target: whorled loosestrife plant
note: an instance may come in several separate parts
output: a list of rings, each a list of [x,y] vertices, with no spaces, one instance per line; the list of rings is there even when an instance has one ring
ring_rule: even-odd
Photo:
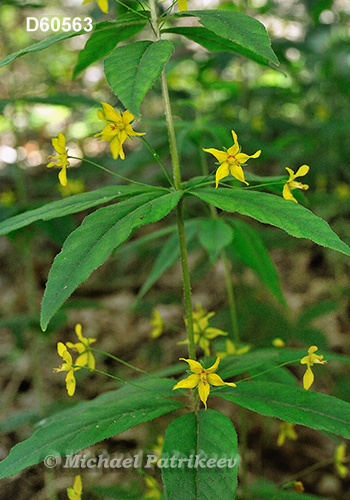
[[[225,214],[238,213],[277,227],[298,238],[305,238],[349,256],[350,249],[330,228],[328,224],[298,203],[294,193],[309,187],[294,179],[308,174],[309,166],[303,165],[295,172],[282,164],[280,180],[256,181],[244,168],[248,158],[264,158],[260,150],[250,156],[241,152],[236,133],[240,123],[232,124],[233,145],[223,150],[208,146],[220,147],[213,132],[212,139],[206,138],[204,151],[212,154],[218,162],[211,174],[184,180],[177,144],[165,67],[175,48],[164,32],[187,37],[214,51],[218,44],[226,51],[243,53],[257,63],[276,67],[278,63],[263,24],[239,11],[216,10],[188,11],[185,0],[179,0],[180,12],[176,12],[176,2],[161,14],[154,0],[149,0],[148,7],[143,2],[137,11],[123,2],[129,13],[110,23],[96,23],[89,42],[80,54],[75,74],[104,56],[107,83],[120,100],[120,113],[104,101],[97,115],[105,124],[103,130],[94,135],[103,141],[109,141],[116,171],[82,158],[125,182],[86,193],[76,194],[15,216],[0,224],[2,235],[42,218],[46,220],[77,212],[109,202],[108,206],[95,210],[70,234],[52,265],[42,303],[41,325],[44,332],[51,318],[80,284],[141,226],[161,220],[172,211],[176,212],[178,249],[177,258],[181,260],[187,337],[181,344],[188,345],[188,358],[180,358],[189,364],[190,375],[178,381],[148,373],[111,354],[103,352],[91,346],[97,339],[83,337],[81,324],[76,325],[77,343],[58,343],[57,350],[64,363],[54,372],[66,371],[66,386],[69,396],[75,395],[77,372],[86,369],[107,376],[95,366],[95,354],[107,356],[142,375],[130,381],[111,376],[125,385],[121,388],[53,415],[43,423],[30,438],[17,445],[0,465],[0,477],[10,476],[54,453],[62,456],[73,453],[139,424],[176,410],[181,410],[181,416],[175,417],[166,431],[161,461],[164,495],[153,477],[146,475],[147,497],[177,499],[180,487],[182,500],[207,499],[214,490],[215,498],[232,499],[236,494],[239,459],[236,431],[231,420],[218,410],[206,409],[211,388],[212,394],[259,413],[282,420],[278,444],[298,438],[293,425],[298,424],[350,438],[350,404],[325,394],[309,391],[314,379],[312,368],[315,363],[325,363],[322,355],[315,355],[316,345],[300,351],[285,347],[285,342],[277,337],[272,348],[254,350],[240,344],[231,274],[225,247],[231,244],[234,230],[236,239],[246,237],[247,225]],[[190,222],[199,234],[202,244],[209,252],[212,264],[219,257],[225,263],[226,283],[232,323],[224,332],[208,324],[215,312],[207,312],[199,304],[193,312],[186,240],[186,231]],[[169,140],[172,177],[161,157],[144,136],[133,123],[145,95],[156,79],[160,81]],[[122,145],[133,137],[139,137],[162,170],[167,187],[154,186],[120,176],[117,165],[126,157]],[[69,151],[64,134],[60,132],[51,142],[55,150],[47,166],[61,168],[58,175],[63,192],[69,188]],[[212,216],[208,225],[201,219],[185,220],[187,198],[209,205]],[[281,375],[284,366],[293,363],[307,364],[302,387],[297,383],[287,383]],[[94,41],[110,34],[115,37],[116,48],[94,51]],[[156,310],[152,323],[154,343],[167,325]],[[79,474],[68,491],[69,498],[80,499],[82,494],[82,482]],[[338,448],[334,464],[344,473],[345,450]],[[201,27],[189,26],[184,29],[177,22],[184,18],[198,18]],[[224,335],[226,349],[216,352],[213,339]],[[260,376],[273,370],[278,381],[259,380]],[[215,460],[202,467],[193,467],[193,456],[198,460]],[[108,13],[108,0],[96,0],[103,13]],[[140,31],[149,26],[152,34],[141,40]],[[1,62],[3,66],[24,53],[17,53]],[[287,486],[303,489],[301,481],[291,481]],[[169,466],[173,457],[181,457],[181,465]],[[173,368],[172,374],[183,373],[183,363]],[[32,46],[31,51],[40,50],[46,46],[41,42]],[[271,287],[277,298],[283,303],[281,292]],[[124,42],[138,32],[138,41]],[[327,352],[328,361],[339,358]],[[246,490],[239,489],[240,498],[245,498]],[[283,168],[288,170],[289,178],[282,176]],[[48,37],[47,46],[57,40]],[[273,186],[275,194],[264,192]],[[224,381],[234,377],[236,383]],[[213,234],[218,236],[214,247]],[[77,353],[75,361],[70,352]],[[114,30],[120,28],[120,37]],[[230,183],[235,179],[242,184]]]

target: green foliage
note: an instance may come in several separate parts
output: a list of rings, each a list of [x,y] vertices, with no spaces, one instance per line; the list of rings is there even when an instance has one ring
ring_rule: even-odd
[[[271,48],[271,44],[263,24],[255,19],[240,12],[217,10],[201,10],[199,11],[191,11],[177,14],[177,17],[192,16],[198,17],[200,22],[209,32],[201,30],[198,38],[194,39],[198,33],[195,29],[191,28],[182,34],[202,44],[210,50],[218,50],[218,46],[223,38],[227,42],[222,46],[221,50],[227,50],[227,46],[233,51],[240,53],[240,54],[261,64],[278,66],[279,62],[275,54]],[[213,36],[211,32],[216,33],[217,41],[213,43]],[[227,43],[228,40],[233,43]]]
[[[178,418],[171,423],[166,432],[162,458],[178,457],[187,460],[193,457],[194,462],[197,456],[201,460],[214,459],[214,465],[217,458],[231,459],[234,466],[219,467],[212,466],[209,470],[200,466],[189,468],[186,464],[181,467],[166,467],[162,469],[162,476],[167,500],[179,499],[179,484],[181,489],[181,499],[186,500],[201,500],[212,498],[213,491],[218,498],[234,498],[237,485],[237,478],[239,463],[239,456],[237,446],[237,436],[232,422],[223,414],[213,410],[202,410],[197,413],[189,413]]]
[[[233,190],[225,188],[216,189],[214,188],[202,188],[192,191],[193,194],[204,201],[210,203],[223,210],[230,212],[237,212],[243,215],[249,216],[261,222],[273,225],[284,230],[293,236],[300,238],[306,238],[318,244],[338,251],[346,255],[350,255],[350,248],[333,232],[325,221],[316,216],[310,211],[304,207],[291,201],[287,201],[276,196],[260,192],[247,191],[240,189]]]
[[[174,48],[171,42],[163,40],[155,42],[142,41],[133,43],[125,46],[117,47],[110,55],[105,58],[105,72],[108,83],[113,91],[120,99],[126,108],[128,108],[134,115],[139,116],[139,108],[144,97],[152,85],[155,79],[159,77]]]
[[[215,391],[215,395],[236,403],[241,406],[264,415],[278,418],[296,424],[304,425],[314,429],[331,432],[346,438],[350,438],[350,404],[334,397],[279,383],[251,381],[239,384],[234,388],[225,387]]]
[[[133,24],[128,24],[124,26],[113,27],[109,29],[106,29],[93,33],[87,42],[83,50],[80,51],[78,61],[74,69],[73,78],[74,78],[91,64],[110,53],[116,46],[120,42],[126,40],[142,30],[146,26],[146,21],[143,23],[138,20]]]
[[[45,204],[41,207],[28,211],[10,218],[0,223],[0,234],[4,235],[10,232],[26,226],[38,220],[48,220],[79,212],[113,200],[126,198],[143,192],[147,189],[134,185],[129,186],[110,186],[86,193],[76,195],[57,201]]]
[[[202,222],[201,229],[199,233],[199,240],[201,244],[206,250],[208,254],[209,259],[212,264],[215,263],[219,256],[222,249],[223,249],[230,244],[233,238],[233,232],[231,227],[227,225],[224,221],[217,219],[219,220],[207,220]]]
[[[103,394],[94,400],[81,403],[60,412],[42,421],[39,428],[30,438],[14,447],[9,456],[0,463],[0,478],[11,476],[30,466],[42,462],[46,456],[51,455],[61,457],[74,454],[80,450],[107,438],[118,434],[139,424],[153,419],[177,409],[183,408],[183,404],[169,397],[173,385],[170,380],[151,379],[142,380],[139,386],[132,387],[128,385],[120,390]]]
[[[92,272],[106,260],[113,250],[130,237],[134,230],[146,224],[160,220],[168,214],[178,203],[182,195],[181,191],[171,193],[161,189],[152,189],[147,193],[136,196],[131,199],[96,211],[85,218],[81,226],[70,235],[63,246],[62,250],[53,263],[48,279],[41,310],[41,327],[45,331],[51,318],[64,302],[78,286],[88,278]]]

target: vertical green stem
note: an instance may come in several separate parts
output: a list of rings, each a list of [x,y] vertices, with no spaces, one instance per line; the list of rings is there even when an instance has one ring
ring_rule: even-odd
[[[221,259],[223,263],[227,296],[228,298],[231,321],[233,336],[235,342],[239,344],[240,338],[238,324],[236,304],[235,299],[233,285],[231,277],[230,267],[229,263],[225,249],[221,249]],[[209,174],[208,167],[205,158],[204,152],[202,147],[200,147],[200,157],[202,170],[205,176]],[[210,205],[210,209],[211,213],[213,219],[217,220],[218,216],[217,209],[212,205]]]
[[[177,219],[182,271],[186,318],[189,346],[189,358],[195,359],[195,349],[192,312],[191,289],[186,242],[185,234],[184,217],[183,200],[181,199],[177,207]],[[177,190],[181,190],[181,175],[179,159],[176,141],[175,131],[170,101],[165,71],[164,68],[160,77],[164,106],[164,110],[168,132],[175,188]],[[151,13],[151,23],[154,34],[157,41],[161,39],[156,9],[155,0],[149,0],[149,4]]]

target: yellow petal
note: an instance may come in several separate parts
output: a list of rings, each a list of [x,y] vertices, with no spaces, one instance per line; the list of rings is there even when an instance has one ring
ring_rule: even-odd
[[[56,151],[61,153],[65,151],[66,144],[66,140],[63,134],[59,132],[58,134],[57,143],[60,150],[60,151],[59,150],[55,148],[56,150]]]
[[[283,192],[282,194],[284,199],[288,200],[292,200],[297,203],[298,203],[296,199],[294,198],[292,194],[288,183],[286,183],[283,188]]]
[[[212,327],[208,327],[205,331],[205,335],[207,339],[213,339],[217,337],[218,336],[227,336],[229,332],[225,332],[220,329]]]
[[[76,382],[73,369],[71,369],[67,374],[65,381],[66,381],[66,388],[69,396],[73,396],[74,395],[76,386]]]
[[[216,188],[218,187],[219,181],[229,175],[229,166],[228,162],[224,162],[217,170],[216,173]]]
[[[120,153],[121,144],[120,143],[118,135],[117,137],[116,135],[110,143],[110,148],[114,159],[117,159]]]
[[[178,389],[181,388],[187,388],[192,389],[198,385],[199,379],[199,375],[195,374],[193,374],[188,377],[187,378],[180,381],[174,386],[172,390]]]
[[[235,164],[231,164],[230,167],[230,169],[231,175],[240,181],[246,183],[244,184],[248,185],[250,184],[246,181],[245,180],[243,171],[242,167],[239,166]]]
[[[225,162],[227,159],[228,153],[224,151],[222,151],[212,148],[208,149],[204,149],[202,150],[211,154],[221,163]]]
[[[102,12],[105,12],[103,13],[108,14],[108,0],[97,0],[97,3]]]
[[[98,117],[99,119],[105,121],[106,123],[106,118],[103,112],[99,109],[97,112]]]
[[[211,374],[209,374],[207,375],[207,379],[210,385],[217,386],[221,386],[226,385],[234,387],[236,387],[236,384],[232,383],[228,383],[223,381],[221,377],[215,373]]]
[[[303,385],[304,389],[308,390],[310,388],[314,381],[314,375],[310,367],[311,366],[308,366],[303,378]]]
[[[83,341],[84,339],[82,335],[82,325],[78,323],[77,325],[76,323],[75,330],[76,334],[80,341]]]
[[[57,349],[59,356],[63,358],[63,355],[65,351],[67,351],[66,345],[61,342],[58,342],[57,345]]]
[[[125,110],[122,115],[122,119],[125,124],[129,124],[134,120],[134,116],[129,110]]]
[[[178,0],[178,6],[180,11],[186,11],[187,9],[187,0]]]
[[[246,161],[250,158],[257,158],[260,156],[261,152],[261,150],[258,150],[255,154],[251,155],[248,155],[244,153],[240,153],[236,154],[236,158],[239,163],[242,164],[246,163]]]
[[[59,180],[61,185],[65,187],[67,185],[67,181],[66,166],[63,166],[61,170],[58,175]]]
[[[202,365],[198,362],[194,360],[190,359],[180,358],[180,360],[182,360],[188,363],[190,367],[191,372],[196,374],[200,373],[204,370]]]
[[[295,174],[295,177],[305,176],[309,171],[310,167],[307,165],[302,165],[297,171]]]
[[[204,383],[203,382],[201,379],[198,384],[198,393],[201,400],[205,406],[205,409],[207,409],[207,405],[206,402],[208,398],[210,391],[210,386],[208,382]]]
[[[82,482],[80,474],[75,477],[75,479],[73,487],[74,491],[78,494],[81,494],[82,492]]]
[[[121,115],[117,112],[116,112],[112,106],[107,103],[101,102],[102,105],[104,110],[105,116],[106,116],[108,120],[115,122],[120,122],[122,119]]]
[[[293,170],[287,167],[286,168],[287,172],[289,173],[289,177],[288,182],[289,182],[295,179],[296,175],[295,175]]]
[[[214,373],[217,369],[219,365],[220,361],[220,357],[217,357],[217,358],[214,364],[209,368],[205,370],[208,373]]]

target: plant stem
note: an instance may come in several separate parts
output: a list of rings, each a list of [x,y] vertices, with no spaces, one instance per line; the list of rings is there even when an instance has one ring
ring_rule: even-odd
[[[239,333],[237,311],[232,280],[231,278],[230,267],[226,252],[223,247],[220,254],[224,269],[226,289],[229,306],[233,336],[234,342],[239,343],[240,341],[240,337]],[[209,176],[209,170],[206,161],[203,149],[204,148],[200,147],[200,157],[202,170],[204,175]],[[210,204],[210,209],[212,217],[215,221],[219,219],[218,213],[216,207]]]
[[[189,344],[189,359],[196,359],[193,326],[191,290],[190,278],[185,233],[184,218],[183,199],[181,199],[177,207],[177,219],[179,240],[183,280],[183,285],[185,305],[187,329]],[[181,190],[181,174],[174,125],[168,89],[166,79],[164,68],[161,74],[161,84],[166,122],[167,125],[173,171],[174,184],[176,190]],[[155,0],[149,0],[149,4],[151,13],[151,23],[157,42],[161,39],[156,9]]]

